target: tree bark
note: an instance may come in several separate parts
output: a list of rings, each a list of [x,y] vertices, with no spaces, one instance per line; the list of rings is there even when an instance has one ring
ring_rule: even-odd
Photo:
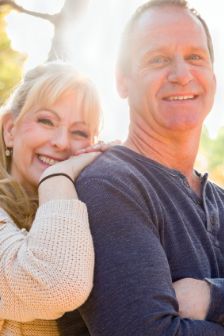
[[[11,0],[0,0],[0,6],[9,6],[10,8],[22,13],[23,13],[46,20],[53,24],[54,28],[54,36],[52,40],[51,48],[48,56],[48,60],[54,60],[59,58],[65,60],[69,60],[69,52],[67,51],[68,47],[67,41],[65,40],[65,36],[66,30],[70,27],[75,25],[78,19],[83,13],[87,6],[90,0],[65,0],[64,5],[60,12],[56,14],[51,15],[51,14],[37,12],[35,11],[29,10],[19,5]]]
[[[48,56],[48,60],[61,59],[65,61],[70,59],[68,42],[66,40],[65,36],[67,31],[73,27],[74,27],[76,23],[83,13],[87,6],[90,0],[66,0],[60,14],[57,15],[54,26],[55,30],[55,33],[53,38],[52,43],[51,49]]]

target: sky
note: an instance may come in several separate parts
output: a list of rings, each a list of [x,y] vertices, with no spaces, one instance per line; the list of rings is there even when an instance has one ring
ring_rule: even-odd
[[[130,16],[138,6],[145,2],[141,0],[113,0],[109,1],[101,0],[90,0],[89,6],[86,12],[76,25],[75,29],[68,31],[65,37],[68,42],[70,47],[69,51],[71,60],[77,68],[87,74],[92,78],[100,92],[104,112],[103,125],[101,136],[102,139],[108,141],[115,139],[125,140],[127,134],[129,119],[127,102],[121,99],[117,94],[115,82],[115,65],[117,52],[121,34],[125,24]],[[214,66],[217,79],[217,92],[214,107],[206,121],[206,125],[211,136],[215,137],[219,128],[224,125],[224,30],[223,9],[224,5],[222,0],[190,0],[189,4],[197,10],[207,22],[213,39],[215,54],[215,62]],[[28,57],[24,68],[27,70],[40,63],[46,60],[53,34],[53,27],[46,21],[28,15],[12,12],[7,18],[7,32],[12,42],[12,47],[17,50],[26,53]],[[29,9],[41,11],[55,12],[59,10],[63,4],[63,0],[17,0],[16,2]]]

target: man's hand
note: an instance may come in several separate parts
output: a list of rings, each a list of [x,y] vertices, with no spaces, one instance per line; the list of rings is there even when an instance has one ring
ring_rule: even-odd
[[[207,314],[210,302],[210,288],[207,282],[203,280],[199,280],[191,278],[184,278],[173,283],[173,286],[176,293],[177,300],[179,304],[179,313],[182,318],[188,318],[196,320],[204,320]]]

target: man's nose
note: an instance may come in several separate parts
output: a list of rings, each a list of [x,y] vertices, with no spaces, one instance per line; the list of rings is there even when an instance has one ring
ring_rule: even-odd
[[[53,146],[57,147],[58,150],[63,151],[68,150],[70,146],[69,136],[68,131],[66,128],[61,127],[56,130],[53,137],[52,138],[51,142]]]
[[[178,84],[184,86],[188,84],[193,78],[193,76],[191,72],[190,66],[184,58],[180,57],[179,57],[172,61],[171,68],[168,75],[168,80],[172,83]]]

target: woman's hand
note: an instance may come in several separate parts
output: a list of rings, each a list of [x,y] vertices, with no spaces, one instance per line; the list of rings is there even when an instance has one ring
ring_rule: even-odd
[[[74,183],[78,176],[85,167],[91,163],[103,152],[115,145],[121,144],[119,141],[114,141],[109,143],[100,142],[94,145],[80,150],[75,153],[75,155],[66,160],[57,163],[49,167],[45,170],[41,176],[40,181],[44,180],[39,186],[39,200],[40,204],[48,201],[54,199],[69,199],[78,197],[74,186],[69,179],[59,173],[62,173],[68,175]],[[55,176],[50,176],[53,174],[60,174]],[[43,179],[48,176],[50,178]]]
[[[70,176],[73,181],[75,181],[75,180],[83,169],[95,160],[100,154],[100,152],[91,152],[82,154],[75,156],[70,157],[70,158],[64,161],[59,162],[47,168],[42,175],[40,180],[44,178],[46,176],[57,173],[64,173]]]
[[[47,168],[42,175],[40,181],[42,181],[39,185],[38,192],[39,190],[39,203],[40,205],[47,202],[47,201],[59,199],[78,199],[74,183],[72,183],[78,176],[83,169],[97,158],[100,154],[100,152],[93,152],[89,153],[82,154],[78,156],[73,156],[66,160],[55,164]],[[62,174],[68,175],[68,178]],[[45,179],[45,177],[49,177]],[[56,174],[56,176],[53,175]]]
[[[116,145],[121,145],[121,141],[119,140],[116,140],[106,143],[102,141],[100,141],[97,143],[91,146],[89,146],[85,148],[81,149],[76,152],[76,155],[82,154],[83,153],[96,152],[103,152]]]
[[[61,172],[68,174],[73,180],[75,180],[83,169],[93,161],[94,161],[97,156],[101,153],[116,145],[120,145],[122,141],[118,140],[115,140],[108,143],[104,143],[103,141],[99,141],[98,143],[76,151],[75,155],[64,161],[57,163],[52,166],[47,168],[44,172],[41,177],[41,179],[48,175]]]
[[[118,140],[117,140],[107,143],[102,142],[104,141],[99,141],[98,143],[76,151],[75,155],[64,161],[60,162],[57,163],[52,166],[47,168],[44,172],[41,177],[41,179],[48,175],[61,172],[68,174],[73,180],[75,180],[83,169],[92,162],[103,152],[116,145],[118,145],[122,143]]]

